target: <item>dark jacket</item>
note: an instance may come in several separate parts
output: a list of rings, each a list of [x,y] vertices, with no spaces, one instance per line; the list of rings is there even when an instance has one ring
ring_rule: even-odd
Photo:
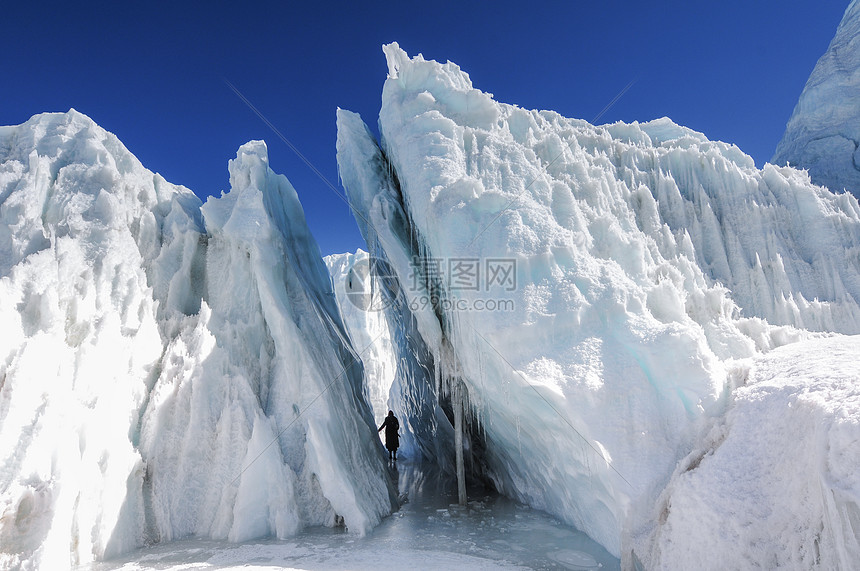
[[[386,448],[391,451],[396,451],[399,446],[399,421],[393,414],[386,417],[378,431],[385,429],[385,436]]]

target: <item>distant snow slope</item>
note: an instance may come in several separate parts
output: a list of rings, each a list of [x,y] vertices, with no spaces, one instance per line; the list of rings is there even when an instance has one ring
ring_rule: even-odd
[[[246,143],[230,163],[231,192],[202,206],[190,190],[170,184],[144,168],[118,140],[81,113],[37,115],[21,126],[0,128],[0,394],[0,566],[63,569],[150,542],[191,535],[238,540],[270,535],[287,536],[307,524],[335,525],[338,515],[352,531],[365,532],[391,510],[392,493],[364,394],[361,364],[345,335],[326,270],[290,182],[269,170],[263,142]]]
[[[378,146],[357,114],[338,112],[338,164],[371,255],[384,257],[392,266],[424,343],[441,369],[443,388],[464,381],[488,471],[502,491],[567,519],[629,562],[632,535],[650,525],[652,508],[678,463],[694,449],[702,431],[723,414],[742,368],[738,361],[807,336],[806,330],[860,333],[860,208],[855,198],[815,187],[801,171],[768,165],[761,171],[740,150],[664,120],[602,126],[498,103],[474,87],[458,66],[411,58],[395,44],[384,47],[389,69],[379,121],[382,140]]]
[[[836,191],[846,190],[860,197],[860,75],[860,1],[851,1],[826,52],[818,61],[803,90],[772,160],[773,164],[787,164],[808,170],[812,181]]]

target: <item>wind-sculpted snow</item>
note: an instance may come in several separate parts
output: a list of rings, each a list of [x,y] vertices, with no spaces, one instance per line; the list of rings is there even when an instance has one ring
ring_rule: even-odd
[[[395,44],[384,47],[389,67],[379,122],[382,139],[378,147],[358,116],[341,110],[338,115],[338,159],[341,175],[371,252],[390,262],[421,334],[449,385],[464,381],[488,471],[500,490],[569,520],[621,557],[630,558],[625,539],[649,522],[653,505],[680,460],[690,452],[709,419],[723,414],[734,386],[735,362],[808,335],[801,330],[860,332],[860,209],[855,199],[813,186],[803,172],[770,166],[760,171],[740,150],[664,120],[597,127],[547,111],[530,111],[499,103],[476,89],[458,66],[409,57]]]
[[[853,0],[848,7],[827,50],[817,62],[801,94],[772,160],[776,164],[787,164],[807,170],[813,182],[826,186],[835,192],[846,190],[860,197],[860,100],[858,96],[860,85],[860,2]]]
[[[361,366],[344,333],[327,272],[289,181],[268,169],[265,144],[256,141],[243,146],[230,166],[232,192],[203,206],[191,192],[147,171],[119,141],[85,116],[74,113],[38,115],[21,126],[0,129],[0,433],[0,567],[61,569],[127,550],[141,544],[191,535],[236,540],[272,535],[286,537],[306,525],[343,523],[361,534],[391,510],[392,495],[363,391]]]

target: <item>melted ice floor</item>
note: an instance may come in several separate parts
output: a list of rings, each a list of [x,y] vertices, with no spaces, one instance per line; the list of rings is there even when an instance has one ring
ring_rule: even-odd
[[[582,533],[547,515],[480,488],[469,489],[469,507],[457,506],[456,483],[434,470],[403,460],[390,470],[404,502],[400,510],[385,520],[370,534],[362,539],[339,530],[314,528],[286,541],[266,540],[239,544],[191,539],[139,550],[116,560],[92,565],[91,571],[160,569],[171,570],[195,570],[252,568],[256,571],[280,569],[377,569],[381,568],[420,569],[596,569],[607,570],[620,569],[619,561]]]

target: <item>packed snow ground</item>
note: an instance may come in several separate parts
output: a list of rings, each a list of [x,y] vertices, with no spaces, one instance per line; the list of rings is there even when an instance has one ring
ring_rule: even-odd
[[[457,505],[456,482],[433,467],[406,460],[388,468],[397,483],[402,506],[368,535],[360,538],[336,529],[319,528],[308,530],[285,542],[275,541],[251,542],[238,545],[201,540],[188,540],[141,550],[116,559],[84,568],[90,571],[133,571],[153,569],[247,569],[250,564],[255,569],[352,569],[356,570],[407,569],[569,569],[609,571],[620,568],[620,562],[584,534],[545,514],[479,487],[470,487],[468,507]]]

